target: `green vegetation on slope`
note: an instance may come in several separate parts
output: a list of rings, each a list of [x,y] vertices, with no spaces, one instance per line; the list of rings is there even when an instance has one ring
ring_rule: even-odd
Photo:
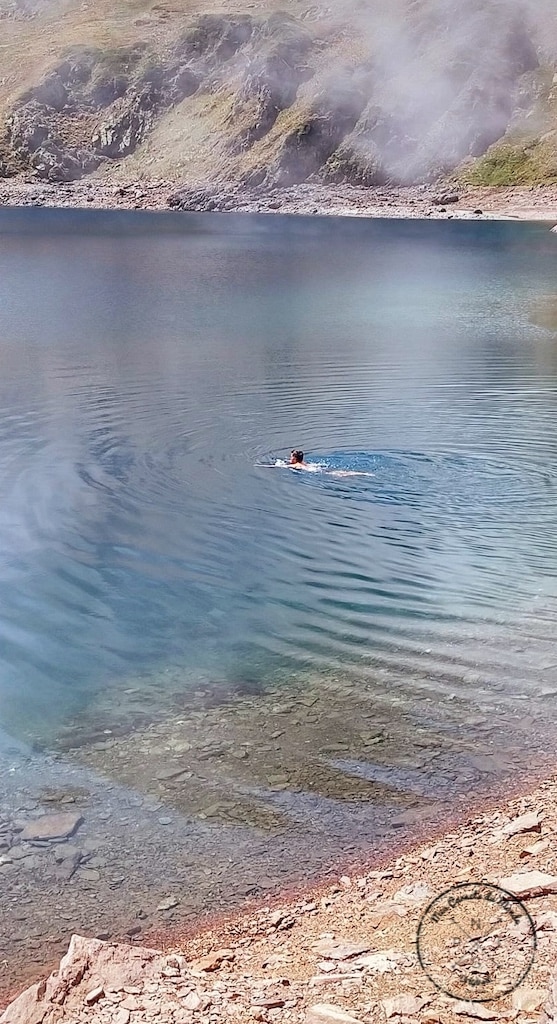
[[[525,75],[519,86],[517,97],[517,108],[505,135],[489,147],[484,155],[471,162],[466,162],[461,171],[461,179],[469,184],[495,186],[530,185],[557,182],[557,78],[554,65],[541,65],[534,74]]]
[[[474,185],[499,186],[546,184],[557,182],[557,130],[551,133],[551,140],[533,141],[526,146],[503,141],[490,147],[485,155],[463,169],[460,176],[464,182]]]

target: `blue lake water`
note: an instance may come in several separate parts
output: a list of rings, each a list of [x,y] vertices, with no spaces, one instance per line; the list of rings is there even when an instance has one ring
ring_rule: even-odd
[[[351,857],[370,859],[437,821],[448,821],[486,793],[542,770],[555,748],[557,570],[557,238],[545,224],[399,221],[0,209],[0,865],[3,985],[35,977],[65,949],[71,932],[139,939],[148,943],[149,928],[168,928],[328,872]],[[82,815],[69,864],[55,844],[22,841],[25,822],[68,806]],[[292,447],[304,449],[312,472],[281,466]]]
[[[365,679],[375,664],[403,666],[411,700],[413,671],[431,662],[432,687],[443,663],[452,662],[450,687],[474,697],[474,682],[454,678],[455,646],[478,627],[489,633],[528,617],[552,619],[557,593],[557,320],[555,316],[557,241],[544,224],[415,222],[2,210],[0,214],[0,724],[9,734],[53,738],[61,722],[85,708],[100,688],[117,694],[133,675],[181,665],[185,688],[199,679],[265,681],[296,667],[353,671]],[[324,469],[310,474],[266,466],[298,446]],[[500,690],[536,692],[544,681],[516,679],[499,651],[495,674]],[[337,477],[326,469],[364,469],[370,476]]]

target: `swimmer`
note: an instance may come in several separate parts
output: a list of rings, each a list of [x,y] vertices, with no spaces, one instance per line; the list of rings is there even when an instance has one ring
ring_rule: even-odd
[[[372,473],[352,470],[336,470],[327,468],[323,469],[319,464],[308,463],[304,461],[304,451],[293,449],[290,456],[289,464],[292,468],[299,469],[305,469],[311,471],[321,471],[328,475],[338,477],[372,476]]]
[[[289,465],[297,469],[309,469],[310,467],[308,463],[304,461],[304,452],[300,450],[293,449],[290,456]]]
[[[365,471],[334,469],[328,468],[320,463],[312,463],[304,461],[304,451],[297,449],[292,449],[288,462],[279,460],[271,464],[263,464],[263,468],[279,468],[284,467],[299,470],[304,470],[315,473],[322,473],[329,476],[336,477],[370,477],[375,475],[371,472]]]

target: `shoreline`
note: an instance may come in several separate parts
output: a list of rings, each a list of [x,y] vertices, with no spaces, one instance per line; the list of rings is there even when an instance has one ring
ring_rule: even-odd
[[[425,185],[402,187],[361,187],[342,185],[301,184],[279,189],[247,189],[235,183],[215,183],[207,185],[186,185],[170,180],[112,181],[98,178],[82,179],[74,183],[56,184],[15,178],[0,180],[0,207],[36,207],[81,209],[125,210],[293,214],[305,216],[346,216],[378,218],[496,220],[520,220],[557,222],[557,185],[489,187],[485,186]]]
[[[525,791],[525,778],[509,800],[491,799],[481,814],[476,806],[466,806],[461,824],[449,823],[404,843],[396,857],[391,853],[373,859],[373,866],[347,865],[343,873],[312,885],[248,902],[241,910],[179,933],[148,932],[137,945],[126,946],[86,939],[89,961],[82,981],[79,970],[66,991],[63,1016],[58,1003],[45,1003],[44,1024],[64,1019],[99,1022],[162,1019],[173,1021],[229,1020],[238,1022],[286,1020],[342,1024],[343,1019],[332,1014],[331,1004],[362,1024],[402,1018],[426,1024],[455,1022],[463,1018],[514,1019],[520,1023],[548,1020],[532,1013],[544,1004],[557,954],[557,861],[550,844],[557,828],[557,779],[553,775]],[[451,885],[468,882],[501,885],[523,902],[536,927],[537,951],[524,984],[501,997],[482,1002],[478,1011],[437,990],[420,967],[415,954],[416,930],[426,906]],[[125,981],[130,964],[142,959],[145,950],[157,950],[157,975],[146,987],[118,986],[114,979],[114,962]],[[33,1018],[23,1013],[23,1001],[0,1016],[0,1024],[29,1024]],[[404,997],[404,1013],[392,1013],[387,1001]],[[44,995],[43,986],[32,986],[34,1010]],[[103,980],[102,960],[108,950],[112,968]],[[87,993],[100,987],[103,993],[90,1002]],[[312,1007],[329,1005],[328,1014]],[[178,981],[184,990],[175,995]]]
[[[298,678],[286,695],[279,681],[265,694],[229,693],[223,704],[209,680],[192,697],[186,711],[182,698],[176,709],[170,679],[169,714],[140,728],[134,717],[135,701],[145,702],[145,691],[127,687],[115,719],[111,691],[99,696],[86,718],[67,723],[68,732],[56,752],[28,756],[13,775],[13,759],[6,761],[4,779],[11,796],[0,819],[0,874],[5,886],[4,942],[1,950],[0,1001],[43,976],[45,966],[60,958],[72,934],[88,935],[132,950],[145,945],[175,949],[179,943],[204,954],[215,933],[232,935],[258,908],[314,898],[342,875],[384,867],[400,854],[460,826],[476,813],[506,805],[510,792],[516,800],[554,773],[546,701],[534,701],[526,718],[509,717],[504,708],[476,706],[467,729],[452,735],[470,716],[467,702],[448,701],[433,719],[410,721],[393,713],[380,686],[369,693],[343,678]],[[78,818],[69,841],[51,828],[53,814]],[[370,782],[342,770],[343,758],[369,764]]]
[[[551,764],[538,761],[532,770],[518,772],[516,778],[498,778],[467,800],[455,801],[454,813],[443,819],[426,814],[422,820],[416,818],[397,829],[397,834],[379,849],[370,848],[364,855],[359,849],[346,856],[341,855],[323,865],[323,869],[318,875],[309,871],[307,879],[286,881],[279,887],[243,897],[240,904],[208,909],[201,907],[194,917],[181,921],[169,920],[167,925],[152,923],[130,939],[116,928],[116,935],[103,937],[107,946],[115,945],[121,950],[133,951],[141,947],[158,950],[163,956],[178,952],[197,957],[207,955],[213,948],[239,941],[248,934],[255,917],[277,910],[290,913],[295,905],[304,905],[317,899],[328,899],[328,892],[337,890],[340,877],[388,871],[400,857],[411,857],[422,846],[444,842],[452,834],[465,830],[473,818],[505,813],[507,807],[531,798],[533,785],[542,789],[553,781]],[[0,1024],[4,1024],[3,1012],[10,1002],[51,971],[57,971],[58,961],[55,956],[22,964],[17,982],[14,975],[3,986],[0,975]],[[90,936],[87,941],[94,942],[99,930],[92,927],[89,931],[80,930],[78,934]],[[556,825],[557,830],[557,781],[555,781]],[[170,885],[164,888],[169,892],[174,888]]]
[[[338,878],[346,874],[357,875],[388,871],[397,859],[390,846],[380,851],[370,851],[368,856],[356,855],[333,862],[321,877],[306,883],[291,883],[279,892],[246,899],[241,908],[210,912],[204,920],[193,921],[182,927],[152,929],[143,937],[165,952],[175,952],[189,943],[196,956],[206,953],[211,945],[222,945],[263,907],[270,905],[272,909],[287,908],[310,899],[326,897],[327,892],[338,884]],[[418,850],[425,846],[442,842],[466,829],[471,819],[478,818],[487,819],[495,815],[504,814],[520,802],[535,799],[537,792],[548,786],[554,789],[557,798],[557,775],[539,766],[534,778],[523,776],[514,783],[506,779],[498,779],[489,792],[485,791],[455,811],[454,817],[444,821],[416,823],[411,833],[401,830],[400,857],[410,857]]]

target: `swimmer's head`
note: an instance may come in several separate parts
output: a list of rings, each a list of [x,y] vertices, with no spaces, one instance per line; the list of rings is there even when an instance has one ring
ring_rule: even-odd
[[[299,450],[292,450],[290,458],[290,464],[297,464],[302,463],[304,459],[304,455],[303,451]]]

